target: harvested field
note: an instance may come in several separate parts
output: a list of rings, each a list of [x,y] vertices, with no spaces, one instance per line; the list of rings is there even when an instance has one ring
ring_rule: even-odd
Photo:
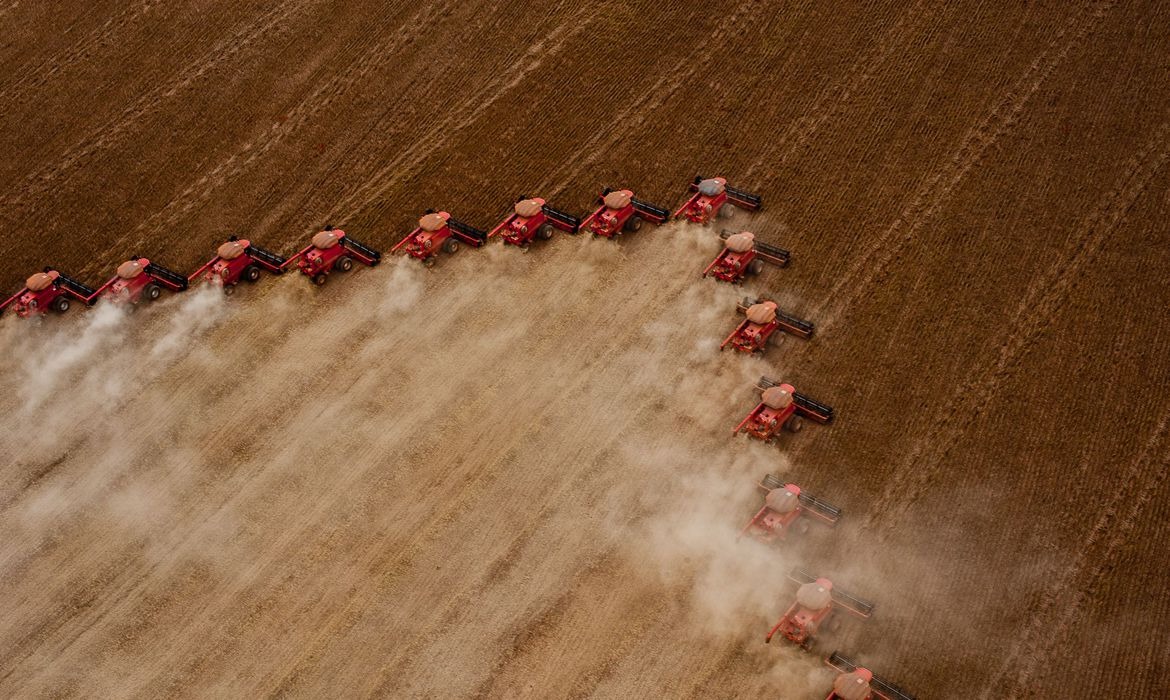
[[[1159,697],[1170,683],[1170,578],[1160,556],[1170,495],[1170,234],[1170,12],[1154,3],[729,3],[720,13],[693,3],[154,2],[3,2],[0,192],[5,291],[48,263],[95,284],[131,253],[193,271],[230,232],[290,253],[327,221],[386,251],[432,206],[488,228],[522,192],[580,214],[603,185],[627,185],[649,201],[674,206],[694,173],[717,174],[764,197],[765,211],[731,220],[794,252],[794,263],[738,288],[698,277],[720,246],[712,229],[673,223],[610,241],[560,235],[524,254],[495,244],[443,258],[433,270],[397,257],[313,288],[299,274],[267,279],[230,298],[199,287],[131,315],[103,305],[38,324],[0,318],[0,408],[8,420],[0,450],[0,697],[313,696],[452,697],[825,697],[833,676],[817,657],[762,638],[793,595],[785,573],[799,564],[878,604],[870,621],[845,620],[817,650],[841,649],[923,698],[996,697]],[[774,548],[735,538],[759,502],[754,482],[770,470],[844,508],[843,524]],[[768,446],[729,435],[757,397],[751,385],[766,373],[836,407],[839,419]],[[743,294],[772,293],[784,308],[819,324],[812,342],[789,339],[761,360],[717,351]]]

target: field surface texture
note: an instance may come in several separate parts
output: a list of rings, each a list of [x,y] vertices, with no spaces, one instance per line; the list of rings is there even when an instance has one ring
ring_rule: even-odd
[[[705,227],[674,222],[609,240],[559,234],[525,252],[498,243],[441,257],[433,269],[394,255],[314,287],[299,273],[267,277],[229,297],[205,284],[130,314],[106,303],[36,322],[0,318],[0,697],[565,697],[824,698],[834,675],[820,660],[835,648],[923,698],[1162,697],[1170,685],[1170,574],[1164,559],[1170,513],[1170,7],[1154,1],[974,2],[603,2],[0,1],[0,215],[4,298],[47,264],[97,286],[132,253],[190,273],[231,233],[289,255],[328,222],[387,253],[429,207],[490,229],[523,193],[583,215],[607,184],[673,209],[697,172],[763,195],[764,207]],[[877,605],[868,621],[842,614],[808,652],[763,637],[794,597],[791,568],[800,566]],[[842,521],[768,546],[736,535],[761,503],[756,483],[770,472],[843,509]],[[781,379],[837,409],[837,421],[765,444],[730,433],[757,401],[760,375]],[[761,358],[717,350],[744,296],[766,295],[818,327],[811,342],[789,337]],[[794,258],[738,287],[699,277],[726,226],[750,229]]]

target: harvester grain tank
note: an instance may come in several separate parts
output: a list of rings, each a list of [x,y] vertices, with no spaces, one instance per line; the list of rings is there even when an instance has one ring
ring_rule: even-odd
[[[187,290],[189,283],[189,278],[142,257],[134,256],[118,266],[113,277],[98,289],[100,298],[117,304],[135,304],[155,301],[161,296],[164,289],[177,293]]]
[[[577,217],[551,207],[544,199],[521,196],[514,205],[510,214],[498,225],[488,233],[488,238],[499,236],[504,244],[514,245],[526,252],[534,239],[549,240],[558,229],[571,234],[577,234],[582,223]]]
[[[720,351],[729,346],[736,350],[747,353],[763,353],[769,345],[777,343],[784,336],[776,333],[787,333],[803,339],[811,339],[815,329],[813,324],[785,312],[780,311],[776,303],[770,299],[745,297],[737,305],[737,311],[745,317],[720,345]]]
[[[313,236],[309,245],[299,251],[282,264],[282,269],[294,265],[317,286],[324,285],[330,272],[347,272],[351,270],[355,260],[369,266],[376,266],[381,260],[381,253],[349,236],[342,230],[326,225],[324,229]]]
[[[50,311],[60,314],[65,313],[74,301],[91,306],[97,299],[99,292],[72,278],[50,267],[45,267],[42,271],[29,277],[21,290],[0,304],[0,313],[11,307],[19,317],[24,318],[42,316]]]
[[[792,385],[778,382],[762,376],[755,387],[761,391],[761,400],[751,412],[733,429],[733,435],[743,432],[757,439],[770,443],[783,430],[796,433],[803,429],[803,420],[808,419],[821,424],[828,424],[834,419],[834,412],[832,408],[809,397],[796,392]]]
[[[226,294],[232,294],[240,280],[255,284],[260,278],[263,270],[276,275],[284,274],[285,259],[247,240],[232,236],[217,248],[216,255],[187,278],[193,283],[201,279],[213,284],[221,286]]]
[[[764,503],[740,533],[764,542],[787,539],[789,531],[794,527],[805,530],[804,523],[811,519],[834,528],[842,515],[840,509],[808,493],[795,484],[784,482],[774,475],[768,473],[758,485],[764,496]]]
[[[405,237],[393,248],[392,252],[404,251],[410,256],[420,260],[428,267],[434,264],[436,256],[440,250],[449,255],[458,251],[461,242],[474,247],[481,247],[487,240],[487,233],[455,219],[446,211],[427,210],[426,214],[419,219],[418,226]]]
[[[644,219],[660,225],[669,220],[670,212],[663,208],[637,198],[632,191],[627,189],[615,190],[605,188],[597,200],[598,206],[582,223],[582,228],[586,228],[595,236],[613,238],[624,232],[635,232],[640,230]]]
[[[719,237],[726,243],[718,255],[703,271],[702,277],[713,276],[719,280],[737,284],[742,283],[747,275],[758,275],[763,269],[766,262],[783,268],[790,262],[791,254],[787,250],[758,241],[754,233],[747,231],[735,232],[724,228]]]
[[[832,690],[825,700],[917,700],[914,696],[898,686],[872,673],[869,669],[858,665],[834,651],[826,660],[827,664],[839,672],[833,683]]]
[[[841,608],[861,618],[868,618],[872,614],[873,604],[837,589],[829,579],[815,577],[797,568],[790,573],[789,578],[799,584],[795,599],[777,623],[769,632],[765,639],[766,644],[778,633],[790,642],[807,649],[823,625],[827,624],[835,608]]]
[[[731,212],[729,205],[749,211],[756,211],[762,207],[762,197],[728,185],[726,179],[721,177],[705,178],[697,175],[689,186],[690,196],[674,214],[675,219],[682,216],[692,222],[706,225],[713,219],[729,216]]]

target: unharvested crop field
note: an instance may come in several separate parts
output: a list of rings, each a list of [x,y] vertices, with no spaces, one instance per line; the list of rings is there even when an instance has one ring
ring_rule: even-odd
[[[0,697],[825,697],[833,675],[816,656],[762,638],[794,594],[785,573],[800,565],[877,604],[871,620],[846,620],[822,640],[926,698],[1074,697],[1161,697],[1170,683],[1170,578],[1164,556],[1170,513],[1170,9],[1156,2],[634,2],[112,1],[45,3],[5,0],[0,3],[0,207],[4,297],[45,264],[97,284],[131,253],[192,271],[232,232],[288,254],[328,221],[387,251],[429,206],[490,228],[522,192],[581,214],[602,185],[627,185],[649,201],[674,206],[697,171],[762,194],[766,208],[731,221],[793,251],[793,263],[738,288],[698,277],[720,246],[712,229],[674,223],[610,241],[560,235],[526,253],[494,244],[443,258],[432,270],[396,257],[313,288],[300,274],[266,279],[229,298],[200,287],[130,315],[103,305],[38,324],[0,318],[0,601]],[[845,509],[841,525],[774,548],[735,538],[760,501],[754,482],[772,471]],[[766,373],[836,407],[838,420],[767,445],[730,436]],[[717,352],[740,296],[761,292],[819,326],[812,342],[789,339],[762,359]]]

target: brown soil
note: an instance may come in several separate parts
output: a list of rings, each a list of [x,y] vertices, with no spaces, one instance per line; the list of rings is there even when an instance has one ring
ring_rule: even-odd
[[[838,648],[925,697],[1157,697],[1170,685],[1170,577],[1164,564],[1170,452],[1170,165],[1170,14],[1156,3],[765,3],[588,3],[376,2],[1,2],[0,222],[6,228],[4,290],[48,263],[97,284],[131,253],[192,270],[231,232],[289,253],[327,222],[386,250],[431,206],[487,228],[523,193],[580,213],[604,184],[629,186],[649,201],[673,206],[696,171],[763,194],[766,211],[732,221],[792,250],[795,262],[739,289],[697,276],[720,246],[712,230],[673,224],[612,242],[559,235],[525,253],[495,246],[442,259],[432,271],[399,258],[313,288],[299,275],[269,278],[229,299],[198,289],[129,316],[105,306],[39,325],[0,320],[0,407],[9,423],[0,445],[0,696],[557,696],[824,697],[833,676],[814,656],[762,638],[796,591],[784,574],[799,564],[878,604],[870,621],[844,619],[818,649]],[[734,539],[758,503],[754,482],[771,470],[846,510],[841,526],[774,548]],[[834,426],[811,426],[771,447],[729,436],[767,373],[837,408]],[[716,351],[742,295],[764,293],[819,326],[812,342],[789,339],[761,360]]]

